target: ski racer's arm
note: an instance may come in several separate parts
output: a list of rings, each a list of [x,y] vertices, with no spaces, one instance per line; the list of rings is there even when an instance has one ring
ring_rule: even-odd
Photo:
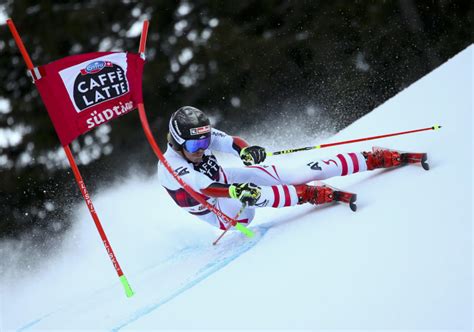
[[[232,147],[237,153],[240,157],[240,152],[244,149],[250,145],[243,139],[237,136],[232,136]]]
[[[258,164],[264,161],[266,157],[266,152],[264,148],[259,146],[251,146],[243,139],[239,137],[235,136],[230,136],[223,132],[214,128],[212,130],[212,139],[210,148],[214,150],[230,153],[233,153],[234,155],[238,155],[246,166]]]
[[[251,206],[256,204],[261,195],[261,188],[252,183],[235,183],[231,185],[218,183],[214,183],[206,188],[201,190],[201,193],[207,196],[214,197],[224,197],[238,199],[243,203]]]

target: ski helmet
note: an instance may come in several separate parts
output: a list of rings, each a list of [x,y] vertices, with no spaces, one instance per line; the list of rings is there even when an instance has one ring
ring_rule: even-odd
[[[208,117],[199,109],[189,106],[185,106],[180,108],[175,112],[172,115],[169,122],[169,134],[170,132],[169,140],[172,147],[176,150],[181,150],[182,148],[191,153],[197,152],[200,148],[204,150],[209,147],[211,138],[211,126]]]

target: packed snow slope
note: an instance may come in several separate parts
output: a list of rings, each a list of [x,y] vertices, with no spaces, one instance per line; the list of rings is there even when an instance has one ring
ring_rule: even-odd
[[[76,224],[62,247],[31,271],[8,270],[2,280],[2,330],[90,329],[123,330],[164,329],[437,329],[472,330],[472,268],[473,172],[472,67],[474,46],[469,48],[336,135],[320,141],[316,136],[303,138],[307,145],[344,140],[437,125],[444,126],[438,130],[272,158],[267,163],[284,164],[305,163],[344,152],[367,150],[376,145],[408,151],[428,152],[431,171],[426,171],[417,165],[390,170],[380,170],[327,180],[330,184],[358,194],[358,211],[354,214],[346,205],[336,204],[325,207],[301,206],[283,209],[260,209],[252,226],[258,236],[250,241],[238,233],[228,234],[219,246],[212,247],[211,243],[219,233],[176,207],[155,179],[134,177],[93,197],[97,210],[117,256],[136,294],[130,299],[126,298],[85,207],[81,205]],[[273,137],[261,138],[259,142],[273,149],[286,149],[302,142],[278,141],[279,132]]]

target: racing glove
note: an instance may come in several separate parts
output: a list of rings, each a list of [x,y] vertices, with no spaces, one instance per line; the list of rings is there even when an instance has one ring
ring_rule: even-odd
[[[243,148],[240,153],[240,157],[245,165],[248,166],[258,164],[264,161],[266,157],[266,153],[265,148],[258,146],[250,146]]]
[[[229,188],[229,195],[231,198],[238,199],[243,203],[252,206],[256,204],[261,195],[261,188],[256,185],[252,183],[233,183]]]

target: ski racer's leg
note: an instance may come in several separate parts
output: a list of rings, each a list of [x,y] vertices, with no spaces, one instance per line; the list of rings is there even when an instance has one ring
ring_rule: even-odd
[[[326,186],[312,186],[304,184],[316,180],[322,180],[336,176],[344,176],[355,173],[380,168],[394,167],[413,162],[409,160],[409,154],[387,149],[373,149],[373,152],[351,153],[339,154],[332,158],[311,161],[299,166],[291,167],[256,165],[240,168],[232,168],[223,170],[221,181],[228,184],[239,183],[253,183],[261,187],[261,194],[254,207],[272,207],[277,208],[307,203],[316,204],[322,204],[329,203],[335,200],[344,200],[339,191],[335,192]],[[423,156],[417,156],[419,162]]]
[[[343,176],[367,170],[367,166],[365,158],[362,153],[348,153],[346,154],[340,154],[332,158],[313,161],[300,165],[291,167],[287,167],[272,165],[257,165],[240,168],[231,168],[223,170],[221,181],[228,184],[237,183],[245,183],[249,182],[261,186],[261,195],[254,207],[269,207],[278,208],[306,203],[319,204],[329,203],[335,199],[331,191],[324,187],[318,187],[303,185],[306,183],[316,180],[321,180],[336,176]]]
[[[225,175],[224,180],[227,183],[235,183],[250,182],[262,186],[270,186],[284,184],[302,184],[317,180],[322,180],[336,176],[343,176],[367,170],[366,159],[362,153],[343,153],[331,158],[311,161],[304,164],[294,166],[266,165],[257,165],[239,168],[231,168],[223,170]]]

